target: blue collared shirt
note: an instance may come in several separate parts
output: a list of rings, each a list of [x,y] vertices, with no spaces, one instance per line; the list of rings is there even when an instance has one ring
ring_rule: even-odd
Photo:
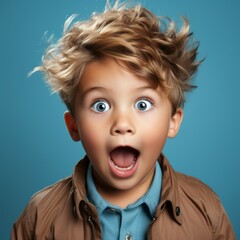
[[[158,161],[156,164],[154,177],[151,185],[148,191],[139,199],[134,203],[129,205],[123,209],[117,206],[112,205],[102,198],[100,194],[97,191],[94,182],[92,174],[92,166],[90,163],[87,172],[87,188],[88,200],[96,206],[98,213],[101,225],[102,235],[102,239],[137,240],[142,240],[146,239],[148,229],[155,215],[156,210],[160,200],[161,185],[162,175],[161,169]]]

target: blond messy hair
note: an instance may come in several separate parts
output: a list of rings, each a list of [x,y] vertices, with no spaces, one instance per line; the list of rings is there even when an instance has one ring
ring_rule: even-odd
[[[120,62],[136,75],[152,81],[156,87],[159,86],[168,97],[172,105],[173,114],[178,107],[183,107],[185,100],[185,92],[195,88],[191,82],[192,77],[201,62],[196,60],[198,43],[191,41],[192,33],[189,32],[189,24],[187,19],[183,18],[183,26],[178,32],[174,22],[165,17],[157,17],[147,10],[139,5],[129,8],[125,5],[119,6],[118,2],[112,7],[108,4],[104,12],[99,14],[93,14],[88,21],[79,21],[72,23],[74,16],[71,16],[65,23],[63,36],[57,43],[49,47],[42,59],[42,66],[36,67],[34,71],[43,71],[49,84],[54,92],[58,92],[68,108],[73,113],[76,88],[84,71],[85,66],[90,62],[105,57],[110,57]]]

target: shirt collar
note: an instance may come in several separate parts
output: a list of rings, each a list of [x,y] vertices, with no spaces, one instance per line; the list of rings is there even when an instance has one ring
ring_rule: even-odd
[[[152,218],[156,217],[155,216],[156,210],[159,204],[160,200],[161,185],[162,179],[162,174],[160,166],[158,162],[156,164],[154,177],[151,185],[148,191],[145,196],[145,200],[144,201],[146,205],[147,205]]]
[[[92,166],[90,163],[87,170],[87,185],[86,183],[87,191],[87,197],[89,201],[95,205],[99,214],[101,214],[109,205],[101,196],[97,191],[96,188],[93,178],[92,170]]]
[[[159,216],[160,212],[162,212],[167,205],[170,205],[170,208],[169,208],[172,213],[173,218],[180,224],[182,224],[182,214],[180,214],[180,209],[181,209],[179,192],[178,179],[178,173],[174,171],[167,159],[162,153],[159,158],[159,162],[161,167],[163,176],[162,179],[162,183],[161,196],[160,203],[157,210],[156,216]]]

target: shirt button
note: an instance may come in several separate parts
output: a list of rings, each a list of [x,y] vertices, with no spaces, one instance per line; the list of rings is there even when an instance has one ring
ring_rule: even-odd
[[[108,212],[113,213],[117,212],[116,211],[114,208],[110,208],[109,206],[108,211]]]
[[[77,216],[76,205],[75,207],[74,205],[73,210],[73,214],[76,219]]]
[[[176,215],[179,216],[180,214],[180,207],[176,207],[175,212],[176,210]]]
[[[125,240],[132,240],[132,236],[129,234],[127,234],[125,238]]]

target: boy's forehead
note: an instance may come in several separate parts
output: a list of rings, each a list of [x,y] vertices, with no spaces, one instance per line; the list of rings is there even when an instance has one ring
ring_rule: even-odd
[[[118,82],[119,85],[125,81],[122,80],[126,79],[129,81],[135,82],[137,84],[136,88],[150,88],[155,89],[157,88],[156,83],[149,79],[138,76],[138,74],[134,72],[129,68],[125,62],[111,58],[108,57],[92,61],[86,64],[82,75],[79,82],[79,86],[82,90],[89,87],[93,87],[97,85],[103,85],[107,88],[109,84],[113,81]]]

